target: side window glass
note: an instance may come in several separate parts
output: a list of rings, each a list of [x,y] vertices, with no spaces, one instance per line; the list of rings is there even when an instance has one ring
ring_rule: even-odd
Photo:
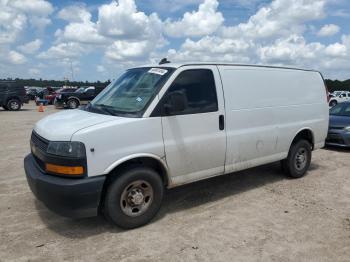
[[[172,108],[177,108],[177,106],[169,107],[169,111],[164,115],[177,115],[190,114],[212,112],[218,111],[218,106],[216,88],[215,83],[214,76],[212,71],[208,69],[192,69],[181,72],[174,81],[167,91],[164,97],[164,104],[167,105],[168,100],[172,101],[169,103],[178,103],[179,99],[177,98],[181,93],[184,99],[180,101],[185,105],[182,105],[180,111],[172,111]],[[175,95],[175,99],[171,97]]]

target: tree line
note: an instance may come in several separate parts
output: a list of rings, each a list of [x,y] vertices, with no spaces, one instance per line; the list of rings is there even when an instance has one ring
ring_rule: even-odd
[[[99,81],[93,82],[85,81],[75,81],[53,80],[44,80],[40,78],[41,79],[21,79],[17,78],[13,79],[9,78],[7,79],[0,79],[1,80],[14,80],[20,84],[21,85],[25,86],[46,87],[60,87],[65,85],[70,86],[78,86],[76,87],[85,86],[94,86],[99,88],[103,88],[107,86],[107,85],[112,81],[108,80],[104,82]],[[338,80],[332,80],[329,79],[325,80],[329,91],[331,92],[339,90],[350,91],[350,79],[342,81]]]
[[[12,79],[13,78],[8,78],[6,79],[0,79],[1,80],[12,80],[16,81],[19,85],[27,86],[40,87],[61,87],[65,85],[68,86],[74,86],[78,87],[83,86],[94,86],[98,88],[103,88],[112,82],[108,80],[104,82],[99,81],[93,82],[85,81],[75,81],[55,80],[44,80],[40,78],[41,79],[22,79],[18,78]]]
[[[339,90],[350,91],[350,79],[342,81],[336,80],[331,80],[327,79],[326,82],[326,84],[328,88],[329,92],[331,92]]]

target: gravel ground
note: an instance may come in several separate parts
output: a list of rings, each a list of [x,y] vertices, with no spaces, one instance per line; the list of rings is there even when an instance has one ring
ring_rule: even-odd
[[[319,150],[313,153],[312,165],[307,176],[296,180],[286,178],[282,173],[278,163],[264,166],[196,183],[167,191],[161,211],[151,224],[135,230],[123,231],[109,224],[101,217],[77,220],[72,220],[58,216],[48,210],[34,198],[26,182],[23,167],[23,158],[29,151],[29,140],[32,128],[37,120],[56,111],[52,106],[47,107],[45,113],[39,113],[33,104],[23,106],[24,110],[17,112],[0,111],[0,261],[61,261],[65,260],[84,261],[318,261],[350,261],[350,151],[333,149]]]

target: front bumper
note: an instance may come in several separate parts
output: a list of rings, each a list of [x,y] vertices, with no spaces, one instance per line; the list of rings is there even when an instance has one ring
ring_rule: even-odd
[[[49,175],[42,172],[37,165],[32,154],[29,154],[24,160],[24,167],[28,183],[31,190],[38,200],[42,202],[51,210],[60,215],[73,218],[91,217],[97,215],[103,187],[105,180],[105,176],[101,176],[90,178],[82,178],[78,179],[74,178],[67,178]]]
[[[328,135],[326,139],[326,145],[333,146],[345,147],[349,147],[350,149],[350,132],[346,132],[345,130],[341,129],[331,129],[328,131]]]

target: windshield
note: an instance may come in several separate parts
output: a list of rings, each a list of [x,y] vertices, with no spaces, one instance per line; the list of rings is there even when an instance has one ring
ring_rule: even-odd
[[[174,69],[170,68],[154,68],[146,67],[144,68],[139,68],[131,69],[127,71],[113,83],[109,85],[106,89],[93,100],[89,106],[91,110],[96,109],[105,113],[115,115],[125,115],[137,117],[141,117],[144,111],[157,93],[160,88],[170,76]]]
[[[81,87],[77,89],[76,92],[79,93],[83,93],[85,91],[86,87]]]
[[[339,104],[330,109],[330,115],[341,116],[346,116],[350,117],[350,103],[342,103],[344,104]]]

